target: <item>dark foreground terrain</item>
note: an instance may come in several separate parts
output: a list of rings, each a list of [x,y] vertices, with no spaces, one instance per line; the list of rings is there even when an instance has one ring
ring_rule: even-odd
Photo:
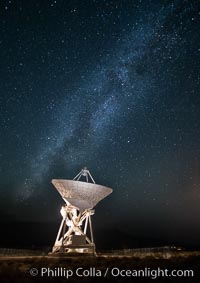
[[[0,255],[0,282],[19,283],[25,282],[29,283],[38,282],[119,282],[200,282],[200,252],[192,252],[178,251],[162,253],[158,252],[154,253],[145,253],[137,252],[131,255],[98,254],[96,257],[90,256],[70,256],[64,257],[29,255]],[[142,270],[137,278],[136,274],[138,270]],[[168,270],[166,275],[164,275],[164,270]],[[174,270],[176,271],[172,276],[171,272]],[[188,274],[186,270],[191,270]]]

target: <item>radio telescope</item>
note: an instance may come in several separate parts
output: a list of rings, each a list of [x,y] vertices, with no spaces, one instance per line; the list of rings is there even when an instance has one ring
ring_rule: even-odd
[[[58,253],[91,253],[95,254],[95,246],[92,227],[91,216],[95,214],[93,208],[102,200],[112,193],[112,189],[107,187],[96,184],[88,169],[85,166],[74,178],[73,180],[55,179],[52,180],[52,183],[55,187],[65,202],[60,211],[62,218],[61,224],[52,251],[53,254]],[[85,178],[87,182],[79,181],[81,177]]]

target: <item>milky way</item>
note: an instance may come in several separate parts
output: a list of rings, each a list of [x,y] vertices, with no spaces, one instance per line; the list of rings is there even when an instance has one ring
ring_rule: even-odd
[[[80,0],[76,4],[58,1],[27,3],[23,1],[19,4],[4,0],[1,5],[1,38],[0,42],[2,66],[0,70],[1,79],[1,125],[3,130],[1,152],[1,187],[3,212],[7,213],[6,204],[12,204],[16,215],[21,219],[39,219],[32,207],[44,212],[43,221],[49,219],[48,204],[56,209],[59,199],[50,184],[51,178],[73,178],[80,170],[82,166],[88,166],[97,183],[108,185],[114,189],[114,193],[102,208],[110,217],[110,223],[116,223],[116,215],[127,226],[126,219],[139,227],[146,221],[157,227],[158,233],[169,229],[169,219],[176,215],[175,219],[170,222],[172,227],[176,227],[180,233],[184,228],[184,216],[196,239],[200,233],[199,218],[191,224],[191,214],[199,212],[198,201],[200,197],[199,160],[200,122],[199,105],[200,68],[199,64],[200,49],[199,26],[200,9],[198,1],[109,1],[90,0],[84,6]],[[170,234],[173,239],[175,233]],[[118,211],[119,205],[122,210]]]
[[[123,125],[124,118],[131,112],[134,116],[134,111],[138,103],[146,103],[145,98],[148,94],[147,92],[152,82],[148,76],[138,76],[136,68],[143,59],[149,46],[149,42],[155,35],[159,27],[163,22],[163,11],[158,11],[155,16],[150,16],[151,23],[146,23],[134,26],[132,22],[133,28],[129,35],[119,37],[115,45],[113,55],[111,50],[105,56],[99,64],[99,70],[88,70],[89,74],[84,77],[86,84],[78,90],[75,89],[70,95],[73,97],[69,108],[69,97],[62,103],[65,105],[60,107],[58,115],[58,125],[55,127],[61,129],[60,135],[56,134],[56,130],[52,130],[53,134],[59,142],[54,142],[51,147],[51,136],[47,138],[47,143],[48,150],[41,149],[42,156],[38,156],[41,161],[42,165],[34,165],[38,160],[34,160],[33,166],[33,174],[38,171],[43,174],[43,169],[47,168],[50,164],[52,160],[48,160],[50,152],[63,151],[65,162],[70,162],[71,166],[81,164],[90,160],[90,151],[92,154],[92,159],[95,159],[95,155],[103,141],[107,140],[110,130],[119,124]],[[79,137],[73,147],[70,143],[70,140]],[[117,138],[110,133],[110,138],[112,142]],[[64,128],[59,124],[65,122]],[[170,9],[167,6],[165,13]],[[63,118],[62,112],[65,113]]]

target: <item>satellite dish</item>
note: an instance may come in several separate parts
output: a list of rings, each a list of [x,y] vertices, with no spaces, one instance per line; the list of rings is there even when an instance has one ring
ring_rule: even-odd
[[[107,187],[91,183],[79,181],[69,180],[53,179],[52,182],[55,187],[66,203],[67,204],[71,203],[70,204],[76,207],[81,210],[90,209],[94,208],[97,204],[99,202],[105,198],[110,194],[112,193],[112,189]]]
[[[93,236],[91,217],[94,213],[94,210],[92,210],[98,203],[112,193],[113,189],[100,185],[96,184],[87,167],[84,167],[77,175],[73,180],[57,179],[53,179],[52,183],[55,187],[65,202],[66,204],[61,209],[62,220],[52,252],[53,254],[58,253],[62,253],[63,254],[71,252],[80,253],[82,252],[87,253],[91,253],[95,254],[95,246]],[[81,177],[85,177],[87,182],[79,181]],[[89,182],[89,178],[93,182],[91,183]]]

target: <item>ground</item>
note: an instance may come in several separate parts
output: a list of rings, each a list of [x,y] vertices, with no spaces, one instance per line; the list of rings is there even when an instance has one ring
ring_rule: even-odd
[[[135,253],[131,255],[126,255],[98,254],[96,257],[83,255],[81,256],[71,256],[59,257],[43,255],[45,256],[0,255],[0,281],[5,283],[18,282],[23,283],[44,282],[129,282],[151,282],[155,280],[157,282],[200,282],[200,252],[189,252],[179,251],[181,252],[151,253]],[[161,276],[165,269],[169,270],[167,274],[170,274],[172,270],[180,270],[179,275],[186,270],[192,270],[193,276],[185,277]],[[136,273],[138,270],[142,270],[150,277],[143,277],[141,272],[140,277],[136,277]],[[160,276],[155,278],[158,274],[154,272],[160,272]]]

